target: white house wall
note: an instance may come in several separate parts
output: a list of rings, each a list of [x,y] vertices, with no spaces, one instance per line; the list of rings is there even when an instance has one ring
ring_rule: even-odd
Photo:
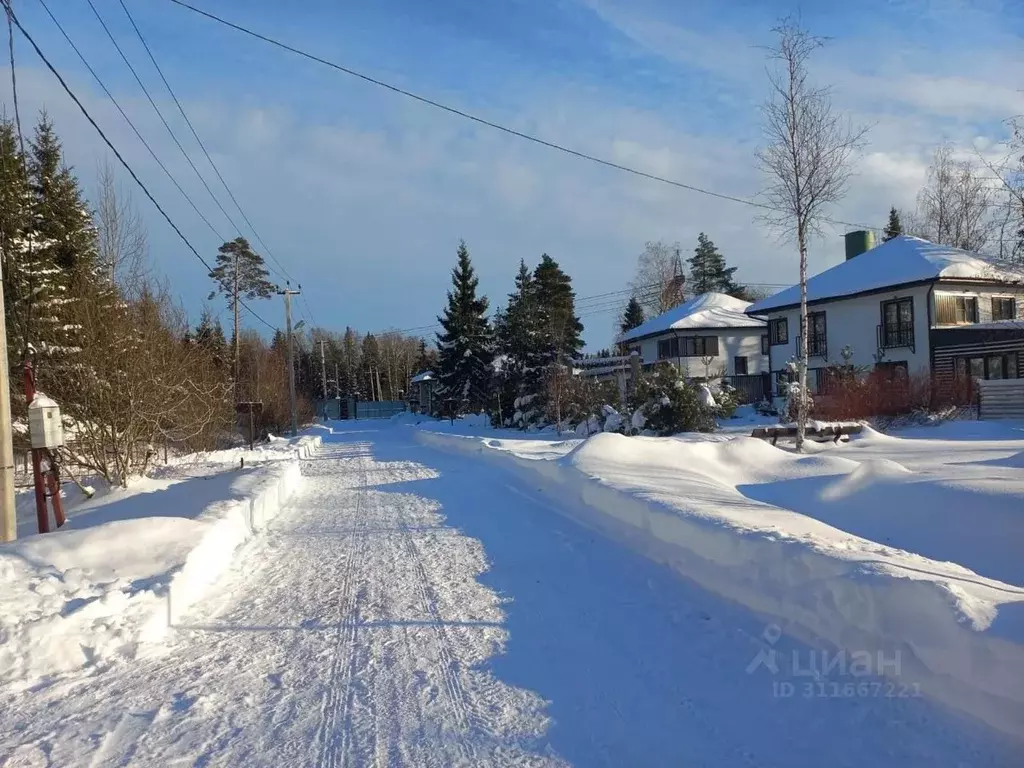
[[[631,344],[631,348],[639,347],[643,364],[658,362],[658,341],[678,336],[719,336],[719,355],[714,358],[709,368],[712,377],[720,375],[724,366],[726,375],[731,376],[735,375],[734,358],[738,356],[747,356],[748,375],[768,372],[768,357],[761,354],[761,336],[767,331],[761,327],[750,329],[730,329],[719,332],[712,330],[688,329],[684,331],[667,333]],[[703,378],[706,374],[705,366],[699,357],[680,357],[665,359],[677,366],[687,378]]]
[[[874,367],[878,351],[878,327],[882,322],[881,303],[889,300],[912,297],[914,304],[914,326],[915,348],[886,349],[881,360],[889,362],[906,361],[909,373],[928,372],[930,359],[928,335],[928,285],[923,285],[881,293],[820,303],[809,306],[809,312],[825,312],[827,357],[815,356],[809,357],[809,369],[822,368],[831,363],[839,364],[843,362],[841,351],[848,345],[852,352],[851,363],[856,366]],[[800,333],[799,308],[768,314],[769,318],[786,317],[789,325],[788,344],[770,346],[771,371],[779,371],[785,368],[787,361],[796,357],[796,340]]]

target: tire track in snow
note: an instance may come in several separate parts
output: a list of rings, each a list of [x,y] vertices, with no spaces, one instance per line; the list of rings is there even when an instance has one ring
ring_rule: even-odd
[[[430,618],[436,630],[437,646],[440,662],[440,671],[446,691],[449,704],[459,731],[456,741],[461,756],[468,760],[475,756],[475,751],[467,741],[466,737],[472,729],[473,724],[469,712],[468,698],[458,672],[461,667],[454,657],[450,638],[445,628],[443,619],[437,605],[437,599],[423,563],[423,556],[414,539],[414,535],[410,528],[407,514],[403,511],[399,514],[397,522],[403,538],[406,551],[413,566],[415,574],[415,585],[421,609]]]
[[[354,674],[360,591],[358,589],[359,563],[362,558],[366,540],[365,527],[366,463],[369,457],[367,444],[357,444],[360,455],[351,460],[356,466],[356,482],[353,487],[354,502],[351,515],[348,554],[341,579],[342,583],[338,605],[337,639],[333,650],[331,671],[329,676],[318,738],[320,746],[317,765],[323,768],[334,768],[345,763],[351,729],[350,714],[352,699],[352,679]],[[336,742],[339,719],[343,725],[340,745]]]

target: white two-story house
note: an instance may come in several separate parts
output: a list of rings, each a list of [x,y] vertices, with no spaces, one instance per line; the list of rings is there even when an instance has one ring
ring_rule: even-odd
[[[1001,265],[983,256],[903,235],[863,252],[848,247],[846,261],[808,279],[808,345],[809,387],[822,392],[827,366],[843,363],[842,350],[849,347],[852,365],[893,374],[933,375],[937,377],[1016,378],[1024,375],[1024,324],[1016,322],[1024,316],[1024,271]],[[800,288],[798,284],[748,307],[746,313],[767,318],[768,356],[776,393],[790,360],[796,359],[800,342]],[[865,232],[849,234],[847,242],[865,242]]]
[[[697,296],[619,336],[618,341],[639,354],[645,368],[660,361],[666,361],[677,367],[688,378],[703,379],[728,378],[733,385],[745,391],[750,399],[758,399],[762,393],[761,377],[768,373],[767,343],[765,321],[747,313],[751,303],[723,294],[711,292]]]

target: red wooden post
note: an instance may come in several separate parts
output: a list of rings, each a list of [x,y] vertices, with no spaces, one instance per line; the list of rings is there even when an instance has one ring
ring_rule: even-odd
[[[57,528],[61,527],[65,524],[66,520],[63,509],[61,495],[61,486],[58,467],[52,452],[45,448],[47,455],[50,469],[47,475],[47,480],[50,490],[50,497],[52,500],[54,518]]]

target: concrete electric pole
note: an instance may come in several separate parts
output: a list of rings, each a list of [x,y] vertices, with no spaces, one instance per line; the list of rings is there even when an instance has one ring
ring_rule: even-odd
[[[291,419],[293,437],[297,436],[298,430],[295,384],[294,351],[292,332],[291,305],[291,296],[300,295],[301,290],[292,290],[287,287],[277,293],[283,295],[285,302],[286,326],[287,354]]]
[[[17,528],[14,481],[14,457],[12,439],[12,420],[11,415],[8,356],[3,287],[0,281],[0,503],[3,520],[0,529],[0,541],[11,542],[17,538]]]
[[[320,349],[322,380],[322,395],[325,402],[328,398],[327,387],[326,365],[325,360],[325,340],[322,339],[319,341]]]

